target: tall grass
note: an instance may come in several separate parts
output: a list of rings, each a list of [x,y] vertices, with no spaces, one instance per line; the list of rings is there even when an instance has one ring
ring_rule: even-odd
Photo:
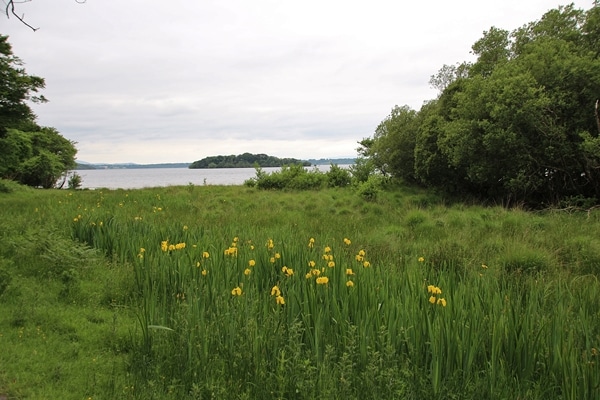
[[[599,395],[600,307],[599,285],[600,251],[596,242],[600,219],[597,215],[530,214],[519,210],[445,204],[441,199],[415,190],[383,192],[370,203],[346,189],[329,189],[316,192],[264,192],[253,188],[205,186],[116,191],[49,192],[43,196],[31,194],[0,198],[5,205],[23,208],[8,213],[21,222],[47,220],[58,242],[76,240],[66,247],[82,253],[64,265],[50,264],[59,273],[45,276],[59,286],[67,286],[73,269],[82,285],[92,273],[74,259],[92,260],[99,257],[84,246],[94,247],[109,263],[110,284],[103,284],[96,299],[108,308],[126,307],[134,315],[128,335],[110,343],[112,348],[126,349],[128,366],[115,381],[126,388],[111,386],[123,398],[276,398],[280,399],[505,398],[538,398],[593,399]],[[36,240],[25,231],[0,253],[7,261],[41,254],[48,258],[57,250],[48,242],[36,250],[20,250],[24,242]],[[79,302],[85,291],[73,291],[69,300]],[[15,233],[20,228],[5,221],[5,226]],[[15,266],[3,267],[15,276]],[[43,217],[30,213],[34,206]]]

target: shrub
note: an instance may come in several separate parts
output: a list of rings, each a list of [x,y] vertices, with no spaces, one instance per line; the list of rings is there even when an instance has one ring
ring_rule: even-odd
[[[316,169],[308,172],[300,163],[295,165],[283,166],[280,171],[275,171],[271,173],[266,173],[260,168],[256,168],[256,176],[254,179],[256,187],[260,189],[297,189],[301,190],[312,189],[317,189],[324,186],[326,176]]]
[[[376,199],[379,193],[383,189],[384,183],[383,185],[384,180],[383,176],[379,175],[372,175],[364,182],[362,182],[357,185],[357,192],[360,196],[366,200],[372,201]]]
[[[68,180],[68,188],[71,189],[79,189],[81,186],[82,182],[82,178],[78,173],[74,172],[73,172]]]
[[[328,187],[343,187],[348,186],[351,182],[351,175],[349,171],[340,167],[336,164],[330,164],[330,170],[326,174]]]

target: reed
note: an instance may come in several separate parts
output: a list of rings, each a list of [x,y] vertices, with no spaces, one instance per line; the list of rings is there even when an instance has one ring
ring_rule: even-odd
[[[600,387],[599,361],[600,335],[598,267],[591,261],[600,257],[592,239],[600,224],[598,215],[531,214],[523,211],[450,204],[418,191],[381,192],[375,201],[366,202],[349,189],[328,189],[315,192],[264,192],[253,188],[203,186],[136,190],[29,193],[3,196],[3,231],[2,268],[14,277],[0,300],[16,310],[14,283],[26,285],[27,279],[46,279],[57,295],[67,285],[81,285],[66,297],[74,307],[95,304],[108,329],[110,312],[127,321],[127,333],[104,334],[108,354],[127,363],[116,363],[96,397],[118,392],[121,398],[284,398],[365,399],[402,398],[536,398],[595,399]],[[2,319],[0,329],[10,335],[17,331]],[[29,265],[40,258],[45,260],[38,270]],[[0,392],[10,385],[0,376]],[[29,271],[26,277],[16,275],[19,268]],[[46,228],[33,223],[46,220]],[[31,326],[27,319],[16,325]]]

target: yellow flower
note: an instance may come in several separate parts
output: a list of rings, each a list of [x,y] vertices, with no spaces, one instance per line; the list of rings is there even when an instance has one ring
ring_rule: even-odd
[[[343,240],[346,245],[350,245],[351,243],[350,239],[346,238],[343,239]]]
[[[238,247],[230,247],[224,251],[225,256],[226,255],[237,256],[238,249],[236,248]]]
[[[360,250],[358,253],[359,256],[364,257],[366,254],[365,250]]]
[[[308,264],[310,268],[314,268],[316,264],[315,263],[315,262],[311,260]]]
[[[441,306],[446,307],[447,304],[445,299],[443,298],[441,298],[437,300],[437,304],[439,305],[443,305]]]
[[[242,294],[242,290],[239,286],[232,289],[231,294],[234,296],[241,296]]]
[[[335,262],[333,261],[329,261],[328,263],[328,267],[332,268],[335,267]]]
[[[324,249],[324,253],[328,253],[331,252],[331,248],[328,246],[327,245]]]
[[[370,267],[370,265],[371,265],[369,261],[364,261],[363,263],[363,267],[366,268]]]
[[[275,257],[271,257],[270,260],[271,263],[275,263]]]
[[[248,261],[248,265],[251,267],[254,267],[255,265],[255,260],[252,259]]]
[[[313,248],[314,246],[315,240],[314,238],[310,238],[308,245],[309,248]]]
[[[354,275],[354,273],[352,269],[346,269],[346,275]]]
[[[247,276],[251,274],[251,269],[248,268],[244,270],[244,275],[245,275]]]
[[[329,281],[328,277],[319,277],[316,279],[316,283],[324,285],[328,283]]]
[[[307,272],[309,273],[306,273],[305,277],[306,279],[310,279],[312,276],[311,272]]]
[[[420,262],[424,262],[425,261],[424,257],[419,257],[418,260]]]
[[[165,252],[168,251],[168,240],[164,240],[166,241],[161,241],[161,250]]]
[[[186,243],[182,242],[183,243],[177,243],[174,247],[176,250],[180,250],[185,248],[186,247]]]
[[[434,295],[441,294],[442,292],[440,288],[433,285],[428,285],[427,289],[428,291],[428,293],[430,293]]]
[[[274,256],[275,259],[280,259],[281,257],[280,253],[275,253]]]
[[[205,251],[202,253],[202,257],[205,258],[209,258],[210,256],[209,252]]]
[[[312,270],[311,271],[312,275],[319,276],[321,273],[322,272],[318,269],[314,269]]]
[[[236,243],[240,240],[239,239],[237,236],[233,238],[233,242]]]
[[[354,285],[353,281],[350,280],[346,282],[346,286],[349,287],[353,287]]]
[[[488,269],[488,266],[484,264],[483,264],[480,266],[484,269]]]
[[[435,296],[430,296],[429,301],[431,304],[435,304],[436,302],[436,300]]]
[[[285,265],[282,269],[282,272],[286,274],[289,277],[293,275],[294,273],[293,269],[287,268]]]
[[[202,275],[205,276],[209,273],[208,272],[206,269],[203,269],[201,272]]]
[[[273,249],[274,245],[274,243],[272,239],[269,239],[267,244],[267,248],[269,249]]]
[[[364,257],[359,254],[358,253],[355,257],[356,261],[361,262],[364,260]]]
[[[281,294],[280,290],[277,285],[276,285],[272,287],[271,292],[271,296],[280,296]]]
[[[145,252],[145,248],[140,248],[140,253],[144,253]]]
[[[284,305],[285,303],[285,301],[283,297],[279,295],[276,298],[276,303],[279,305]]]
[[[186,225],[184,225],[183,228],[184,232],[186,230],[188,230],[188,226]]]

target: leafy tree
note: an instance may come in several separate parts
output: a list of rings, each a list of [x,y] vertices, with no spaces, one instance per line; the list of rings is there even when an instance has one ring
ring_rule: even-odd
[[[448,192],[470,194],[502,202],[524,202],[538,205],[558,202],[563,199],[582,197],[600,199],[600,122],[596,108],[600,92],[600,6],[585,12],[570,5],[549,11],[539,20],[511,32],[492,27],[471,47],[477,58],[475,62],[443,67],[429,82],[442,91],[437,99],[426,104],[417,112],[405,107],[395,107],[390,115],[376,128],[368,157],[384,172]]]
[[[397,177],[401,177],[410,181],[414,181],[414,159],[415,133],[416,127],[414,123],[417,112],[406,106],[401,107],[395,106],[388,117],[379,124],[375,132],[373,145],[371,147],[370,151],[376,166],[384,175],[389,174]]]
[[[15,180],[27,185],[52,188],[61,176],[66,176],[66,172],[75,166],[76,149],[73,142],[66,139],[54,128],[40,127],[35,123],[35,115],[27,102],[46,102],[45,97],[35,95],[44,85],[44,80],[39,77],[28,75],[22,66],[21,60],[14,56],[7,37],[0,35],[0,177]]]
[[[35,115],[29,106],[25,101],[39,102],[43,102],[47,101],[44,97],[35,95],[39,90],[44,88],[45,84],[44,79],[36,76],[28,75],[23,67],[23,62],[17,57],[13,55],[12,48],[8,41],[8,36],[0,35],[0,137],[5,136],[7,128],[18,128],[24,123],[35,120]]]

